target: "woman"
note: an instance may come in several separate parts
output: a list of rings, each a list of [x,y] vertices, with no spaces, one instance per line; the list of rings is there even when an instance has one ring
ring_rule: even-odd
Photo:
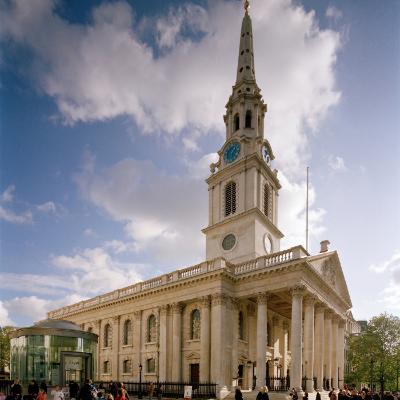
[[[37,400],[47,400],[47,395],[43,388],[40,388],[39,391],[37,398]]]

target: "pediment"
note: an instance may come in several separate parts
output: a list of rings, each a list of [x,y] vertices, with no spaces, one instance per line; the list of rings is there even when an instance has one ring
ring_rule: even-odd
[[[321,276],[324,281],[337,293],[340,298],[348,304],[348,308],[352,308],[352,304],[346,281],[343,272],[341,265],[340,260],[336,251],[331,251],[333,252],[319,254],[308,259],[309,262]]]

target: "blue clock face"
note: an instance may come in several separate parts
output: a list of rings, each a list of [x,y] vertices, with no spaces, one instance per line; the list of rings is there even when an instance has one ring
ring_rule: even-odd
[[[224,158],[225,162],[230,163],[231,163],[234,161],[235,161],[239,154],[240,150],[240,143],[236,142],[232,143],[226,148],[226,149],[224,153]]]

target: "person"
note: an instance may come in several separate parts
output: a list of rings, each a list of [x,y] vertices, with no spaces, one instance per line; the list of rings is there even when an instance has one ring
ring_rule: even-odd
[[[257,395],[256,400],[269,400],[268,389],[266,386],[262,386],[264,387],[261,387],[259,393]]]
[[[69,384],[69,395],[71,400],[73,399],[77,399],[78,394],[79,390],[79,384],[73,380],[71,380]]]
[[[321,400],[321,396],[319,391],[317,389],[316,398],[315,400]]]
[[[298,400],[298,396],[296,391],[293,387],[293,391],[292,394],[293,392],[292,399],[293,400]]]
[[[52,393],[53,395],[53,400],[64,400],[64,394],[61,389],[59,385],[57,385]]]
[[[97,400],[105,400],[104,395],[103,397],[103,393],[102,391],[98,391],[97,394]]]
[[[22,397],[22,388],[19,382],[19,378],[16,378],[11,386],[11,390],[10,393],[14,399],[18,399]]]
[[[36,398],[39,392],[39,386],[36,381],[37,380],[31,380],[28,386],[28,394],[33,397],[31,398]]]
[[[39,391],[38,395],[36,400],[47,400],[47,393],[43,390],[45,389],[40,388]]]
[[[125,394],[123,389],[121,388],[117,390],[119,391],[118,392],[116,397],[115,400],[126,400]]]
[[[108,393],[106,397],[106,400],[114,400],[114,398],[112,394],[110,393]]]
[[[331,400],[337,400],[337,396],[335,391],[333,390],[335,389],[333,389],[329,398]]]
[[[148,392],[149,400],[153,400],[152,399],[154,392],[154,384],[155,383],[151,382],[150,383],[148,386]]]
[[[303,400],[308,400],[308,392],[305,392],[303,398]]]
[[[237,387],[235,391],[235,400],[243,400],[243,396],[241,391],[240,388],[241,387]]]
[[[92,388],[90,379],[85,379],[85,382],[81,389],[79,393],[79,399],[82,400],[93,400],[93,388]]]
[[[42,380],[40,384],[40,387],[39,388],[43,390],[47,396],[47,385],[45,380]]]
[[[113,397],[114,400],[117,395],[118,389],[117,383],[116,383],[112,381],[111,382],[109,388],[109,390],[111,394]]]

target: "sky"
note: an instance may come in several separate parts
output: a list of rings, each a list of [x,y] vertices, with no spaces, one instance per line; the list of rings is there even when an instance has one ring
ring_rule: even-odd
[[[241,0],[197,1],[152,0],[130,1],[0,0],[0,325],[23,326],[44,318],[47,311],[202,261],[205,256],[205,241],[201,229],[207,226],[208,192],[204,180],[224,140],[224,108],[235,80],[242,10]],[[353,304],[354,318],[367,319],[386,311],[400,317],[400,2],[396,0],[302,0],[251,0],[250,14],[253,22],[256,78],[268,107],[264,134],[273,147],[281,184],[278,227],[285,234],[281,249],[305,243],[305,217],[306,167],[310,166],[310,254],[318,253],[320,240],[328,239],[339,255]]]

